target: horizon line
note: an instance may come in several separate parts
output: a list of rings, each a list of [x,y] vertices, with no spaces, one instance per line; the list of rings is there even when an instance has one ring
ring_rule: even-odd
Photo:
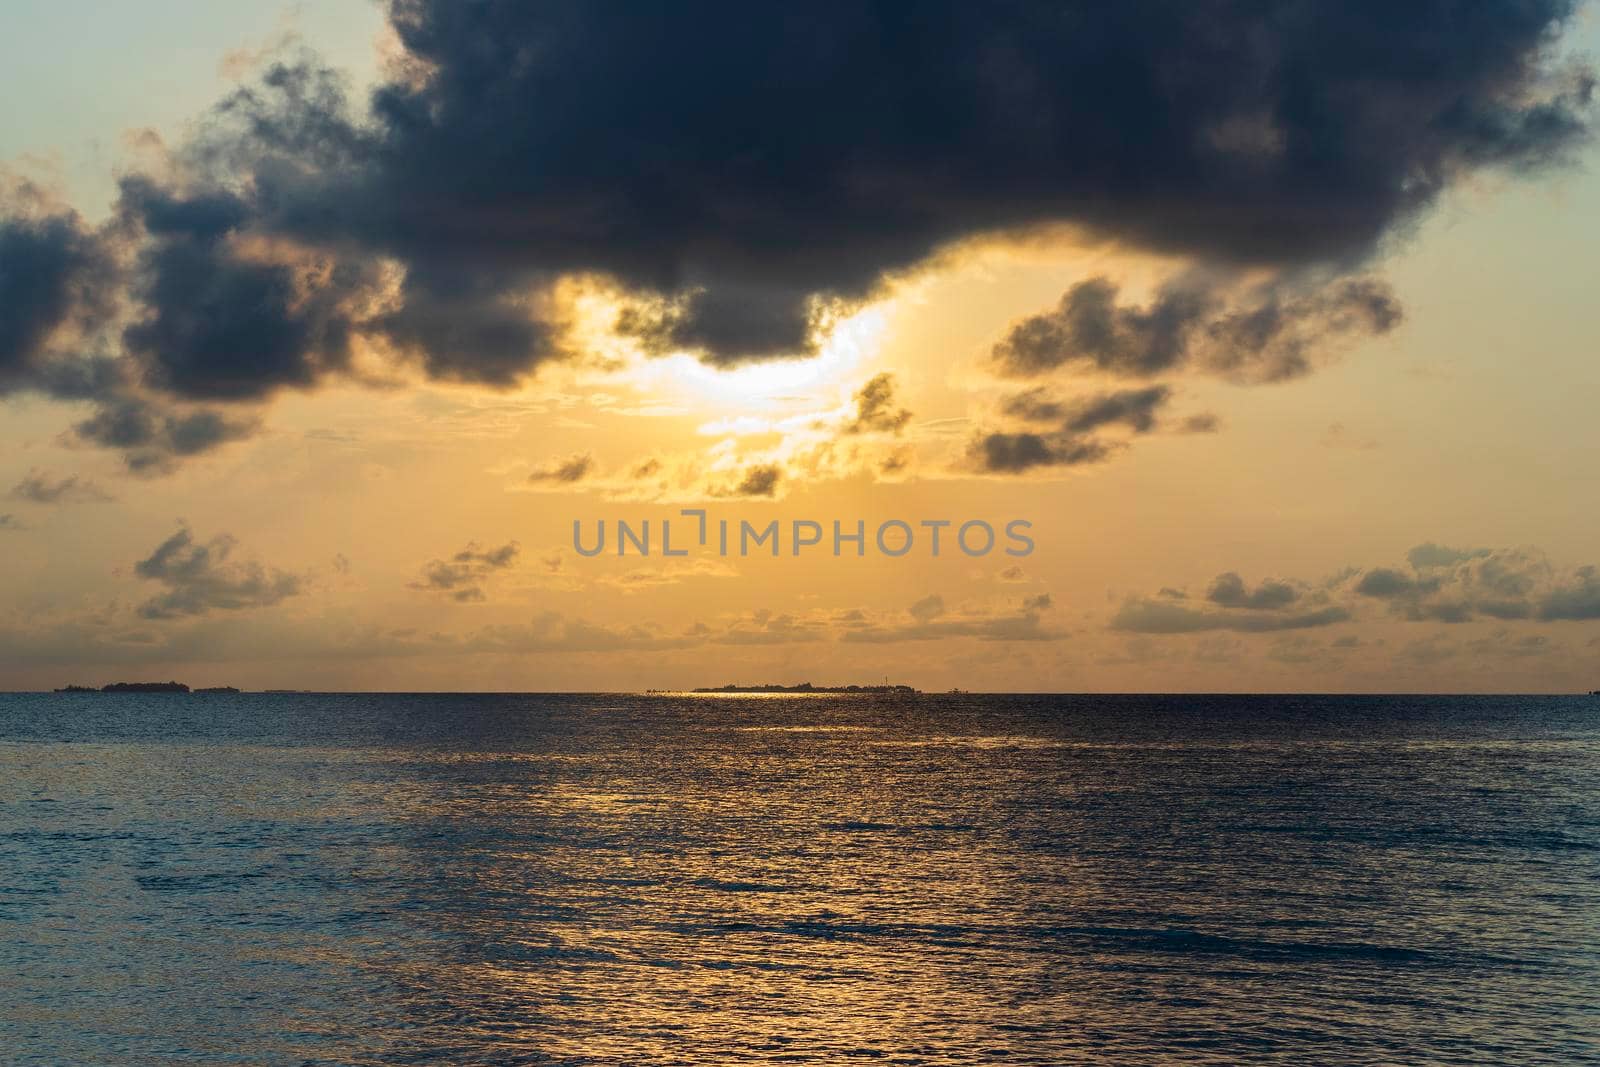
[[[207,693],[192,689],[186,692],[107,693],[97,686],[72,692],[47,689],[0,689],[0,696],[22,695],[191,696],[579,696],[749,697],[760,698],[788,697],[875,695],[870,688],[863,695],[840,690],[794,691],[745,691],[676,689],[556,690],[289,689],[240,689],[233,693]],[[1240,690],[923,690],[912,687],[918,696],[1051,696],[1068,697],[1111,696],[1276,697],[1389,696],[1462,696],[1533,697],[1596,696],[1600,691],[1572,690],[1531,691],[1511,690]]]

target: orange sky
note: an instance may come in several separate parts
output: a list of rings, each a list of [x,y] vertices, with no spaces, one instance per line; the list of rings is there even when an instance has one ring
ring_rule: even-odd
[[[1050,311],[1077,283],[1111,278],[1129,306],[1146,306],[1189,264],[1061,230],[959,243],[819,326],[819,355],[720,371],[687,353],[655,354],[611,327],[626,297],[593,279],[569,279],[553,294],[579,355],[505,389],[429,379],[377,348],[355,374],[245,407],[257,432],[151,476],[65,432],[89,412],[71,401],[18,394],[0,408],[0,687],[21,688],[175,677],[195,685],[355,689],[590,690],[765,682],[904,682],[934,690],[1577,690],[1600,686],[1600,576],[1600,501],[1590,489],[1600,445],[1600,373],[1594,361],[1592,284],[1600,238],[1600,187],[1587,149],[1578,163],[1529,183],[1494,177],[1462,184],[1375,265],[1405,310],[1395,328],[1317,340],[1307,374],[1263,385],[1191,365],[1159,379],[1171,391],[1151,415],[1093,422],[1097,461],[994,472],[975,459],[985,434],[1030,432],[1006,407],[1030,388],[1068,412],[1150,385],[1071,367],[1026,381],[1009,376],[995,349],[1019,321]],[[688,506],[736,523],[864,523],[1027,519],[1037,546],[1027,557],[869,553],[729,556],[584,558],[572,550],[572,523],[661,522]],[[82,130],[67,122],[0,138],[2,173],[81,199],[104,193],[81,175]],[[347,28],[313,27],[341,54],[380,31],[357,19]],[[203,107],[224,55],[195,55],[194,108]],[[121,128],[92,127],[104,161]]]

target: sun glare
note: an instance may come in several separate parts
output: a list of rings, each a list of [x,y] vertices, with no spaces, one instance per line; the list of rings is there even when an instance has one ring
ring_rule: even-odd
[[[779,409],[800,403],[833,403],[839,384],[847,380],[855,368],[877,354],[888,322],[888,307],[883,303],[871,305],[836,323],[815,356],[753,363],[726,369],[716,368],[686,353],[642,361],[634,372],[640,386],[699,404],[738,411]]]

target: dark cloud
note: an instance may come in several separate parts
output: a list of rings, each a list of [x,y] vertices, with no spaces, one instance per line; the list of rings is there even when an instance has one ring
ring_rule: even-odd
[[[72,392],[73,378],[93,377],[93,372],[83,360],[52,351],[52,342],[61,330],[91,331],[108,315],[115,287],[115,268],[106,245],[72,212],[36,216],[0,214],[0,395],[20,388]]]
[[[494,272],[448,262],[437,267],[422,263],[409,270],[401,289],[400,308],[373,319],[369,326],[422,366],[431,377],[446,380],[509,388],[543,362],[557,357],[562,351],[553,325],[535,320],[520,293],[507,290]]]
[[[1410,595],[1419,591],[1419,581],[1412,576],[1392,568],[1376,568],[1364,573],[1355,586],[1355,591],[1360,595],[1385,599]]]
[[[1082,433],[1110,424],[1123,423],[1136,433],[1148,432],[1154,428],[1158,411],[1170,399],[1171,391],[1167,386],[1157,385],[1148,388],[1111,392],[1068,400],[1061,399],[1048,389],[1034,388],[1009,397],[1001,405],[1001,413],[1008,417],[1036,423],[1058,423],[1063,431],[1070,434]]]
[[[1215,578],[1207,593],[1207,600],[1224,607],[1257,610],[1277,610],[1289,607],[1299,600],[1300,594],[1296,588],[1285,582],[1274,580],[1264,580],[1253,590],[1248,589],[1241,577],[1235,572],[1227,572]]]
[[[1110,457],[1123,443],[1095,438],[1092,432],[1119,424],[1135,435],[1155,430],[1159,412],[1170,400],[1171,390],[1162,384],[1149,387],[1064,399],[1040,387],[1008,397],[1000,407],[1001,416],[1031,423],[1055,423],[1058,428],[1051,431],[981,431],[968,446],[967,465],[991,473],[1020,473],[1037,467],[1070,466],[1099,462]]]
[[[1233,571],[1219,575],[1208,588],[1205,606],[1190,605],[1181,591],[1165,589],[1155,596],[1129,599],[1113,620],[1113,628],[1152,633],[1175,633],[1224,629],[1252,632],[1303,628],[1344,621],[1364,604],[1379,603],[1395,620],[1452,625],[1486,621],[1583,621],[1600,619],[1600,570],[1588,565],[1562,573],[1538,549],[1456,549],[1429,543],[1411,549],[1406,567],[1349,568],[1314,589],[1298,583],[1267,579],[1252,589]]]
[[[1185,418],[1178,424],[1178,432],[1196,434],[1208,434],[1220,432],[1222,425],[1221,418],[1213,413],[1199,413]]]
[[[1115,446],[1091,437],[1081,437],[1064,433],[1043,434],[1030,432],[1014,433],[990,432],[978,435],[969,445],[967,456],[969,465],[978,470],[990,473],[1013,474],[1040,467],[1075,466],[1100,462],[1110,457],[1115,451]]]
[[[103,502],[113,499],[91,481],[72,475],[54,479],[44,472],[33,470],[9,491],[12,498],[42,504],[81,502]]]
[[[1269,19],[1242,7],[1191,9],[1155,3],[1065,10],[1042,2],[982,13],[960,4],[920,5],[916,20],[839,3],[791,10],[713,2],[668,9],[401,0],[390,11],[401,40],[429,76],[379,88],[370,125],[353,124],[322,74],[302,66],[275,66],[260,89],[227,102],[246,139],[226,152],[268,180],[258,196],[274,227],[356,240],[391,251],[413,268],[492,263],[506,293],[540,275],[599,271],[682,304],[669,343],[701,347],[715,359],[803,348],[808,304],[819,294],[865,295],[884,271],[913,264],[947,241],[975,232],[1055,221],[1075,221],[1143,245],[1238,260],[1279,263],[1356,258],[1470,166],[1539,163],[1582,132],[1578,97],[1537,98],[1537,58],[1569,3],[1359,16],[1338,8],[1291,8]]]
[[[224,533],[203,544],[196,542],[188,529],[180,529],[155,549],[151,555],[134,566],[138,577],[165,585],[167,591],[141,604],[137,612],[147,620],[205,615],[215,610],[235,610],[274,605],[302,590],[302,578],[257,563],[230,560],[236,541]]]
[[[722,497],[774,497],[781,478],[781,470],[777,465],[769,464],[753,466],[745,470],[737,482],[711,491],[711,495]]]
[[[1594,566],[1585,566],[1576,571],[1570,580],[1551,589],[1539,600],[1537,607],[1538,617],[1545,620],[1580,621],[1600,619],[1600,573]]]
[[[829,317],[880,290],[883,280],[966,237],[1065,223],[1128,247],[1178,255],[1222,277],[1257,266],[1280,280],[1242,303],[1206,287],[1167,290],[1145,307],[1123,306],[1103,279],[1072,291],[1058,312],[1021,326],[1001,348],[1006,369],[1023,374],[1070,362],[1147,375],[1187,361],[1235,378],[1279,378],[1304,370],[1324,340],[1386,330],[1397,312],[1374,282],[1307,280],[1345,277],[1459,180],[1484,167],[1520,173],[1557,160],[1587,132],[1589,76],[1556,77],[1546,60],[1576,0],[1411,5],[1172,3],[968,5],[752,4],[707,0],[671,6],[505,0],[391,0],[389,17],[404,52],[363,110],[345,101],[336,75],[303,58],[281,61],[218,105],[177,153],[175,180],[128,179],[117,221],[130,244],[132,318],[121,338],[124,379],[187,399],[249,400],[345,371],[355,335],[389,347],[438,378],[508,386],[564,352],[560,324],[539,300],[563,277],[603,277],[638,306],[618,326],[654,351],[686,348],[717,364],[811,353]],[[0,214],[0,378],[31,378],[45,342],[75,309],[112,303],[112,281],[89,283],[101,261],[74,220],[38,224]],[[1000,444],[1013,463],[1064,462],[1071,449]]]
[[[882,432],[899,435],[912,416],[912,411],[895,406],[895,390],[893,374],[882,373],[869,380],[854,396],[856,407],[854,419],[845,427],[848,433]]]
[[[1324,592],[1309,596],[1299,587],[1281,580],[1265,579],[1252,589],[1236,572],[1225,572],[1217,576],[1207,589],[1204,604],[1192,604],[1184,591],[1165,587],[1153,597],[1137,597],[1126,600],[1111,622],[1112,629],[1143,633],[1184,633],[1209,631],[1268,632],[1314,628],[1342,622],[1352,617],[1348,611],[1330,601]]]
[[[1052,391],[1044,387],[1036,387],[1007,397],[1002,403],[1000,409],[1002,415],[1025,422],[1054,423],[1062,421],[1066,418],[1067,404]]]
[[[619,333],[639,339],[647,353],[660,354],[683,350],[696,351],[711,364],[732,364],[742,360],[815,354],[819,309],[808,299],[798,298],[793,290],[781,287],[750,285],[730,280],[714,289],[696,288],[672,300],[660,300],[622,311],[616,324]]]
[[[1064,429],[1067,433],[1082,433],[1112,424],[1124,424],[1135,433],[1145,433],[1153,429],[1157,412],[1170,398],[1170,389],[1159,385],[1143,389],[1116,392],[1085,398],[1067,408]]]
[[[583,480],[592,470],[593,460],[590,454],[582,453],[549,463],[530,474],[527,480],[532,483],[551,482],[570,484]],[[636,478],[644,476],[636,474]]]
[[[914,19],[892,9],[828,3],[805,8],[709,2],[670,8],[404,0],[391,9],[400,39],[431,76],[378,91],[372,151],[342,221],[416,261],[463,254],[501,260],[510,275],[594,270],[689,303],[674,340],[721,360],[803,350],[808,306],[817,295],[865,296],[881,277],[968,233],[1072,221],[1136,244],[1213,258],[1277,264],[1355,260],[1472,166],[1542,164],[1583,132],[1581,84],[1564,96],[1538,93],[1538,62],[1551,32],[1572,10],[1565,2],[1374,12],[1333,5],[1288,6],[1129,4],[1116,7],[1021,3],[996,11],[952,3],[919,4]]]
[[[519,542],[513,541],[497,548],[485,549],[474,543],[470,543],[447,560],[433,559],[423,566],[419,580],[409,583],[410,588],[424,591],[445,593],[458,602],[480,602],[487,598],[483,587],[494,572],[508,569],[514,565],[520,553]]]
[[[233,239],[251,219],[252,207],[236,194],[216,191],[184,196],[135,176],[122,183],[121,212],[143,226],[147,238],[138,259],[133,294],[141,314],[121,335],[126,352],[142,367],[146,384],[186,398],[217,400],[257,400],[282,387],[308,387],[348,362],[352,324],[343,307],[368,279],[356,261],[270,262],[247,255]],[[297,267],[310,276],[297,278]]]
[[[1178,283],[1166,288],[1146,307],[1119,304],[1117,286],[1105,278],[1094,278],[1071,287],[1055,310],[1020,321],[993,349],[993,359],[1003,373],[1023,378],[1073,366],[1142,378],[1187,366],[1239,380],[1281,380],[1307,372],[1319,350],[1350,338],[1387,332],[1400,322],[1401,310],[1386,286],[1367,278],[1348,279],[1306,292],[1278,284],[1246,297],[1243,304],[1231,303],[1218,292]]]
[[[1352,587],[1355,594],[1385,601],[1394,614],[1407,620],[1463,623],[1486,617],[1506,621],[1538,617],[1551,619],[1568,617],[1557,606],[1573,595],[1582,603],[1582,570],[1565,580],[1558,577],[1542,554],[1530,549],[1456,549],[1429,543],[1414,547],[1407,556],[1410,569],[1379,567],[1362,572]]]
[[[257,423],[250,415],[232,415],[172,402],[161,390],[175,383],[162,367],[183,353],[170,318],[163,319],[162,307],[133,297],[142,317],[126,329],[120,353],[110,333],[124,275],[117,261],[117,246],[127,237],[118,220],[92,231],[73,213],[0,217],[0,392],[31,391],[64,401],[93,403],[95,413],[75,426],[69,437],[80,443],[121,450],[130,469],[143,475],[171,471],[181,458],[200,454],[253,433]],[[186,225],[203,232],[228,225],[225,201],[184,204],[150,199],[150,214],[161,240]],[[163,291],[192,324],[207,315],[205,283],[227,285],[203,271]],[[135,290],[146,295],[164,246],[158,242],[144,249]],[[232,307],[215,312],[220,329],[245,329],[253,343],[259,324]],[[231,348],[215,353],[223,368],[236,365],[241,350]],[[161,357],[147,364],[143,359],[146,340]],[[259,366],[240,371],[248,382],[257,381]],[[124,202],[130,188],[148,186],[132,178],[125,186]]]
[[[883,476],[891,476],[903,474],[910,470],[913,464],[914,453],[908,448],[897,448],[882,459],[878,464],[877,473]]]
[[[210,409],[171,408],[163,403],[134,395],[114,396],[104,399],[94,415],[72,427],[70,439],[120,451],[130,472],[142,475],[156,475],[171,472],[182,459],[208,452],[226,443],[252,436],[259,424],[252,415],[234,416]]]

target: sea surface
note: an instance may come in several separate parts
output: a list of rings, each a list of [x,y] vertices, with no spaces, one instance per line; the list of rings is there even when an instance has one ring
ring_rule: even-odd
[[[1232,1064],[1567,1064],[1600,1062],[1600,698],[1056,696],[726,697],[607,695],[86,695],[0,695],[0,1061],[9,1064]]]

